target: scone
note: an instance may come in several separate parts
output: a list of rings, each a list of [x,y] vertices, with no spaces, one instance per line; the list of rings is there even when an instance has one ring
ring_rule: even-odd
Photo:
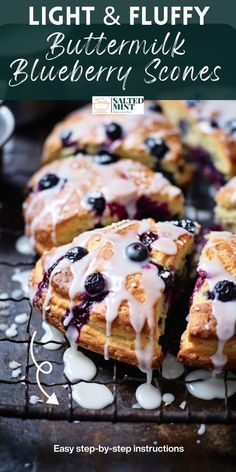
[[[175,128],[168,122],[157,102],[145,102],[145,115],[92,115],[91,104],[71,114],[56,126],[45,142],[43,153],[43,162],[46,163],[55,159],[63,158],[82,151],[90,154],[107,153],[112,156],[131,159],[142,163],[155,170],[164,172],[172,178],[174,182],[181,186],[189,182],[192,176],[192,170],[185,160],[179,134]]]
[[[139,220],[125,220],[105,228],[86,232],[75,238],[71,244],[53,249],[41,257],[32,273],[30,288],[32,304],[39,309],[48,322],[65,333],[71,344],[78,344],[85,348],[115,359],[139,366],[144,371],[159,367],[162,357],[162,350],[159,340],[164,331],[166,318],[171,299],[171,294],[177,279],[186,273],[186,260],[193,250],[195,224],[188,222],[161,222],[155,223],[153,219]]]
[[[52,247],[57,246],[71,242],[75,236],[87,230],[93,229],[97,226],[105,226],[113,222],[127,218],[140,218],[151,217],[157,220],[164,220],[179,217],[183,214],[183,196],[181,190],[173,185],[159,173],[155,173],[141,163],[130,160],[117,160],[104,154],[92,157],[79,154],[79,155],[53,162],[45,166],[31,178],[28,188],[28,195],[24,204],[24,215],[26,226],[26,233],[31,239],[37,251],[41,254]]]
[[[182,337],[180,349],[178,356],[179,361],[183,362],[192,366],[205,366],[215,368],[216,372],[220,372],[224,368],[236,368],[236,321],[236,235],[229,232],[211,232],[208,237],[208,241],[203,250],[200,260],[198,270],[199,275],[193,295],[187,328]]]
[[[225,230],[231,231],[236,233],[236,177],[233,177],[226,185],[220,188],[215,197],[216,204],[215,211],[216,222],[220,224]]]
[[[161,100],[160,102],[166,115],[173,125],[178,126],[184,143],[193,150],[193,157],[207,178],[218,187],[229,178],[236,174],[236,101],[218,100],[190,100],[186,101],[176,100]]]

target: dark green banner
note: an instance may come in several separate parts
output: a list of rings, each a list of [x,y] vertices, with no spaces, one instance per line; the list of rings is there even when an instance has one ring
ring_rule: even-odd
[[[0,97],[10,99],[89,99],[94,95],[143,95],[147,98],[175,98],[236,99],[236,93],[236,29],[235,1],[167,1],[118,1],[65,2],[43,1],[10,1],[1,10],[0,43]]]

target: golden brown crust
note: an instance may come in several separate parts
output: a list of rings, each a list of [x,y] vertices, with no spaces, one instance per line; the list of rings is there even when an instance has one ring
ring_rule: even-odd
[[[185,160],[179,134],[175,128],[167,121],[163,114],[151,111],[147,102],[144,115],[115,115],[93,115],[90,105],[72,113],[56,126],[46,140],[43,151],[43,163],[47,163],[53,160],[69,156],[79,149],[85,149],[88,154],[95,154],[102,148],[122,158],[127,158],[141,162],[151,168],[155,167],[157,162],[157,158],[153,156],[145,142],[149,137],[158,137],[164,139],[169,149],[165,156],[158,162],[161,170],[168,172],[173,175],[175,182],[180,185],[185,185],[192,179],[192,170]],[[123,137],[112,142],[108,141],[105,130],[106,124],[112,121],[121,125],[123,132]],[[70,139],[73,145],[65,147],[62,142],[61,135],[73,131]]]
[[[236,101],[207,101],[202,100],[190,107],[187,101],[177,100],[160,100],[161,104],[168,119],[176,126],[185,123],[182,137],[185,144],[191,148],[200,147],[207,151],[211,156],[213,164],[219,172],[230,177],[236,174],[236,140],[234,135],[227,130],[227,122],[231,119],[235,118],[236,108]],[[212,122],[217,122],[219,127],[211,126]]]
[[[216,353],[218,345],[217,325],[217,321],[213,311],[213,302],[208,295],[210,288],[207,274],[205,280],[203,279],[201,284],[197,283],[200,286],[194,293],[189,315],[189,319],[186,331],[182,334],[180,350],[178,356],[179,361],[183,362],[192,366],[201,366],[214,367],[211,357]],[[204,248],[200,260],[200,270],[201,268],[201,261],[206,258],[211,262],[219,261],[223,268],[222,281],[227,276],[236,279],[236,235],[217,232],[212,232],[208,237],[208,242]],[[227,356],[228,360],[224,367],[229,368],[236,367],[236,333],[224,344],[224,352]],[[200,273],[200,278],[205,276]],[[228,323],[226,318],[225,323]]]
[[[135,345],[136,333],[131,322],[129,303],[124,299],[120,304],[117,315],[112,324],[111,336],[106,336],[107,321],[106,316],[106,304],[105,300],[93,304],[87,322],[80,331],[79,344],[88,349],[102,354],[107,341],[109,346],[109,356],[116,359],[132,364],[137,364]],[[51,284],[51,295],[45,312],[47,320],[54,326],[65,332],[61,319],[70,305],[69,288],[73,279],[70,267],[66,267],[52,277]],[[102,234],[109,235],[112,229],[121,238],[125,238],[130,232],[139,231],[140,223],[136,221],[118,223],[98,231],[92,231],[86,245],[89,252],[96,248],[97,254],[93,270],[102,271],[105,260],[111,260],[114,248],[108,240],[103,244]],[[176,240],[177,254],[171,256],[155,249],[151,250],[151,259],[160,265],[171,268],[179,274],[183,272],[187,255],[192,252],[193,244],[193,235],[186,232]],[[162,359],[162,351],[158,341],[163,332],[167,307],[165,297],[157,298],[152,308],[154,319],[154,349],[152,359],[152,367],[158,368]],[[34,294],[34,304],[42,312],[48,290],[42,290],[35,296],[37,288],[43,277],[43,272],[53,257],[55,261],[55,248],[50,253],[46,253],[37,263],[31,278],[31,290]],[[125,282],[126,290],[137,300],[145,306],[147,302],[141,275],[138,271],[137,273],[128,274]],[[141,332],[141,346],[143,347],[150,342],[150,327],[146,320]],[[150,231],[158,231],[158,224],[149,219]],[[76,305],[81,301],[81,293],[72,301]],[[78,245],[80,240],[76,238],[73,243]],[[71,244],[62,249],[66,252]],[[64,251],[60,248],[60,255]],[[116,273],[116,267],[113,272]]]
[[[78,155],[77,156],[50,163],[38,171],[30,180],[28,186],[34,189],[27,198],[24,204],[24,214],[27,235],[34,240],[36,249],[40,254],[54,246],[59,246],[72,241],[74,237],[83,232],[92,229],[98,224],[105,226],[118,220],[119,214],[114,211],[113,203],[122,205],[129,217],[134,216],[130,214],[139,198],[145,196],[160,206],[160,212],[163,205],[170,217],[182,216],[184,199],[181,191],[172,185],[160,174],[155,173],[140,163],[129,160],[123,160],[107,165],[95,165],[90,156]],[[106,207],[103,213],[98,215],[86,203],[88,196],[97,192],[103,194],[106,200]],[[47,174],[53,174],[60,178],[61,182],[58,186],[45,191],[38,192],[37,188],[40,180]]]

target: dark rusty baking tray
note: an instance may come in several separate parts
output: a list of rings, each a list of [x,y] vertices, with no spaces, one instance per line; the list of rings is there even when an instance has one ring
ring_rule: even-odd
[[[50,360],[54,368],[51,376],[41,376],[43,385],[49,394],[55,391],[59,401],[59,406],[49,406],[45,402],[31,405],[29,399],[31,395],[37,395],[42,398],[36,382],[36,371],[29,354],[29,346],[32,333],[37,330],[39,341],[41,333],[41,322],[39,314],[32,311],[28,298],[22,297],[18,299],[8,298],[10,313],[8,320],[13,320],[16,313],[27,312],[30,316],[28,325],[20,325],[17,338],[8,339],[0,331],[0,415],[12,417],[63,420],[73,420],[129,422],[146,422],[169,423],[175,422],[188,423],[198,422],[205,423],[236,423],[236,396],[225,400],[201,401],[191,396],[185,388],[184,377],[176,380],[164,380],[158,372],[154,372],[154,382],[158,382],[163,393],[170,392],[176,396],[173,404],[151,411],[138,409],[131,407],[135,402],[135,389],[144,378],[138,369],[113,361],[106,362],[102,357],[92,353],[87,353],[99,367],[95,381],[107,384],[113,391],[115,398],[114,404],[101,411],[93,411],[82,409],[73,402],[71,395],[71,385],[64,376],[62,359],[64,348],[54,351],[46,351],[38,341],[36,345],[36,356],[38,361]],[[57,118],[53,116],[53,121],[32,126],[17,132],[14,137],[5,147],[3,159],[3,170],[0,180],[0,292],[11,294],[12,290],[20,287],[10,279],[16,268],[23,270],[30,269],[34,263],[32,256],[23,256],[15,251],[15,242],[19,235],[23,233],[23,222],[21,214],[22,191],[28,178],[39,165],[42,141]],[[187,203],[187,214],[201,222],[205,226],[209,226],[212,222],[213,201],[209,195],[209,189],[198,176],[186,193]],[[11,372],[7,364],[12,360],[18,360],[22,365],[22,374],[25,378],[24,383],[19,379],[10,379]],[[183,411],[179,405],[186,400],[186,407]]]

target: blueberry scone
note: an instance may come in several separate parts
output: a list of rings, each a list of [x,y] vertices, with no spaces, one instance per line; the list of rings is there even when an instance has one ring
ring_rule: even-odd
[[[216,372],[220,372],[224,368],[236,368],[236,321],[236,235],[229,232],[213,232],[209,234],[207,243],[204,248],[201,256],[198,269],[199,276],[194,290],[187,328],[182,337],[178,359],[187,364],[194,366],[206,366],[215,368]]]
[[[213,101],[209,100],[190,100],[186,101],[176,100],[165,100],[160,102],[166,115],[173,125],[177,126],[181,133],[183,141],[186,145],[192,149],[192,153],[194,160],[199,166],[207,178],[218,187],[229,178],[236,174],[236,101],[218,100]]]
[[[229,182],[219,189],[215,197],[216,205],[215,210],[216,222],[222,225],[223,229],[231,231],[236,233],[236,177],[233,177]]]
[[[192,176],[192,169],[186,162],[179,134],[175,128],[168,122],[157,102],[146,102],[144,115],[93,115],[90,105],[72,113],[56,126],[45,142],[43,153],[43,163],[72,155],[78,152],[85,152],[89,154],[105,154],[120,158],[128,158],[142,163],[155,170],[164,172],[172,178],[174,182],[180,185],[184,185],[190,181]]]
[[[72,242],[73,238],[82,232],[92,229],[98,226],[105,226],[115,221],[127,218],[138,218],[153,217],[154,219],[163,220],[183,216],[183,196],[181,190],[173,185],[160,173],[155,173],[141,163],[126,159],[117,161],[113,156],[102,155],[92,157],[79,154],[68,158],[53,162],[40,169],[31,179],[28,185],[28,195],[24,204],[24,215],[26,226],[26,233],[31,239],[37,251],[41,254],[52,247]]]
[[[71,344],[77,344],[85,348],[115,359],[139,366],[144,371],[159,367],[162,357],[162,350],[159,337],[164,333],[165,320],[172,298],[172,293],[177,279],[186,274],[186,260],[193,250],[194,236],[194,225],[168,222],[155,223],[153,219],[139,220],[125,220],[104,228],[86,232],[75,238],[71,244],[55,248],[41,257],[32,273],[30,284],[31,298],[33,305],[37,307],[48,322],[65,333]]]

